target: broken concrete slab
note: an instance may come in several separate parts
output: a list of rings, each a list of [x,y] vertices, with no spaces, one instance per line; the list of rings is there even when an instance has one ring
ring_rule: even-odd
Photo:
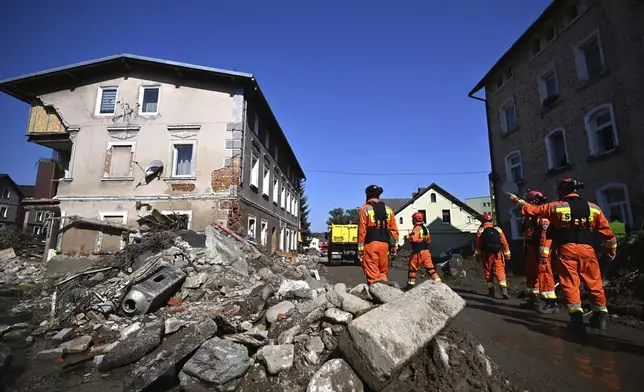
[[[407,361],[425,347],[465,306],[465,301],[445,284],[426,281],[392,301],[374,309],[349,323],[347,331],[340,336],[340,349],[351,366],[372,389],[380,390],[386,386]]]
[[[341,310],[336,308],[332,308],[326,310],[324,315],[326,319],[334,323],[345,324],[349,323],[353,318],[352,314]]]
[[[279,314],[286,314],[296,306],[292,302],[288,301],[283,301],[273,306],[266,311],[265,317],[269,324],[272,324],[276,322]]]
[[[65,348],[67,353],[81,353],[86,351],[92,341],[92,337],[88,335],[85,335],[61,344],[58,348]]]
[[[248,355],[248,349],[242,345],[215,337],[204,342],[192,357],[188,361],[183,368],[182,372],[201,381],[214,386],[221,386],[244,375],[244,374],[253,362]]]
[[[309,383],[306,392],[364,392],[364,387],[362,382],[351,368],[343,359],[333,359],[328,361],[314,374]]]
[[[191,354],[204,342],[214,336],[217,331],[217,327],[214,321],[209,318],[205,318],[191,326],[164,338],[162,345],[156,351],[145,356],[139,363],[137,367],[133,372],[133,376],[128,382],[125,390],[129,392],[137,392],[146,388],[162,376],[169,373],[176,374],[175,367]]]
[[[165,320],[164,331],[164,335],[169,335],[176,332],[185,325],[185,322],[175,318],[170,318]]]
[[[164,330],[164,320],[159,318],[142,329],[129,335],[110,351],[104,355],[102,360],[99,366],[99,370],[104,371],[129,364],[136,361],[153,350],[160,345]]]
[[[196,275],[190,276],[186,278],[183,284],[182,289],[196,289],[206,282],[209,276],[207,273],[203,272]]]
[[[386,303],[390,302],[394,300],[404,293],[403,291],[397,288],[381,283],[374,283],[369,287],[369,291],[376,301],[380,303]]]
[[[336,307],[341,307],[342,305],[342,297],[339,293],[334,290],[331,290],[326,293],[326,297],[328,302],[329,303]]]
[[[342,299],[342,304],[341,306],[343,310],[351,313],[355,315],[357,313],[363,312],[374,306],[370,303],[349,293],[339,294]]]
[[[311,290],[307,282],[302,280],[289,280],[287,279],[282,281],[278,289],[277,293],[277,297],[282,298],[291,296],[295,296],[295,292],[302,290]]]
[[[53,343],[58,345],[69,340],[73,335],[74,330],[71,328],[64,328],[54,335],[52,339]]]
[[[264,363],[269,374],[276,375],[282,371],[290,369],[293,365],[294,357],[294,344],[284,344],[282,345],[271,345],[262,347],[257,353],[257,357]]]
[[[39,359],[55,359],[59,358],[64,357],[66,353],[66,349],[64,348],[53,348],[55,349],[50,349],[41,351],[37,353],[36,357]]]

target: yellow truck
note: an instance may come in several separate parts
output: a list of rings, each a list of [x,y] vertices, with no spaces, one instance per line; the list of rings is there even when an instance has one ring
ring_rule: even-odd
[[[328,226],[328,231],[325,237],[328,241],[328,260],[330,265],[337,265],[341,264],[343,260],[350,260],[359,265],[357,254],[358,246],[358,224],[347,224],[343,225],[337,224],[332,224]]]

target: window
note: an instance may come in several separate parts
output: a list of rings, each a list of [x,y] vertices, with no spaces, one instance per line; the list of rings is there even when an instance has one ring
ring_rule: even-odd
[[[8,207],[4,206],[0,206],[0,218],[7,218],[8,214]]]
[[[36,235],[40,235],[41,233],[41,227],[39,226],[34,226],[33,229],[33,234]]]
[[[552,102],[556,100],[559,96],[558,83],[556,73],[554,69],[551,69],[541,76],[540,77],[538,83],[539,93],[542,101],[542,105],[546,106],[547,104]]]
[[[598,76],[605,71],[605,65],[603,52],[601,48],[601,43],[598,33],[594,33],[592,36],[574,50],[576,65],[577,66],[578,78],[581,82],[585,82]]]
[[[110,231],[106,230],[98,232],[98,250],[106,252],[116,252],[122,249],[126,243],[123,234],[120,230]],[[99,212],[100,220],[112,223],[127,225],[127,212]]]
[[[140,114],[153,115],[158,114],[159,102],[160,90],[160,86],[142,86],[140,90],[139,106]]]
[[[284,185],[282,185],[281,190],[281,201],[280,205],[282,209],[285,209],[286,195],[286,190]]]
[[[523,217],[521,213],[521,207],[515,207],[510,210],[510,218],[512,237],[515,240],[519,239],[523,239],[523,232],[522,234],[523,226]]]
[[[117,101],[117,94],[118,88],[114,86],[106,87],[99,87],[97,101],[95,110],[95,114],[100,115],[111,115],[115,114],[115,109]]]
[[[292,215],[297,216],[296,209],[296,204],[295,195],[292,196],[291,205],[291,211]]]
[[[191,229],[192,219],[192,211],[190,210],[163,210],[162,209],[161,214],[166,216],[175,215],[184,219],[186,220],[182,222],[183,226],[177,227],[177,229],[184,229],[189,230]]]
[[[505,133],[514,131],[517,127],[517,122],[516,109],[514,101],[512,101],[505,104],[501,107],[500,114],[500,119],[502,130]]]
[[[513,71],[512,66],[509,66],[502,71],[496,78],[494,84],[493,88],[494,86],[495,91],[497,91],[507,83],[513,76]]]
[[[560,169],[568,164],[567,150],[564,129],[552,130],[547,136],[545,140],[548,159],[548,169]]]
[[[567,26],[577,19],[578,16],[585,11],[588,7],[588,0],[569,0],[567,4],[564,4],[565,25]]]
[[[259,136],[259,117],[257,113],[255,113],[254,118],[253,129],[253,133],[257,136]]]
[[[443,223],[448,224],[452,223],[451,222],[451,211],[447,209],[443,209],[445,210],[442,210],[442,219]]]
[[[291,200],[291,196],[290,192],[287,192],[286,205],[286,211],[290,213],[291,211],[291,205],[292,207]]]
[[[285,237],[284,239],[285,229],[284,227],[281,227],[280,231],[279,248],[279,249],[283,251],[284,249]]]
[[[276,177],[273,181],[273,201],[276,205],[277,204],[279,203],[279,181]]]
[[[264,142],[264,146],[268,152],[269,150],[270,152],[270,134],[268,130],[269,129],[266,129],[265,134]]]
[[[260,242],[262,246],[266,246],[267,242],[268,234],[268,225],[267,221],[263,220],[261,222],[261,237]]]
[[[177,142],[172,144],[172,177],[194,177],[194,170],[196,146],[194,143]]]
[[[266,164],[265,164],[263,168],[263,176],[262,191],[263,195],[267,196],[268,197],[269,196],[270,188],[270,170]]]
[[[275,146],[274,156],[275,162],[279,162],[279,148],[276,143]]]
[[[418,212],[422,214],[423,218],[423,223],[427,223],[426,210],[418,210]]]
[[[248,227],[247,225],[248,230],[247,232],[248,236],[252,238],[256,238],[256,218],[253,216],[248,216]]]
[[[551,42],[556,38],[556,32],[554,24],[548,24],[541,32],[538,37],[535,37],[531,44],[532,57],[536,56],[542,50]]]
[[[253,187],[257,189],[259,184],[259,157],[254,153],[252,154],[251,163],[250,184]]]
[[[505,159],[506,171],[506,175],[507,181],[516,182],[521,182],[523,179],[521,156],[519,151],[515,151],[508,154]]]
[[[2,193],[2,198],[5,199],[9,199],[11,195],[11,191],[10,188],[3,188]]]
[[[108,147],[106,156],[105,165],[104,178],[115,178],[120,179],[132,177],[132,166],[134,155],[135,145],[130,143],[108,143]]]
[[[435,193],[431,193],[430,196],[430,202],[432,203],[436,203],[436,195]]]
[[[597,199],[599,205],[610,222],[617,220],[623,223],[630,225],[632,224],[630,202],[626,185],[620,184],[613,184],[600,188],[597,192]]]
[[[399,217],[399,224],[403,224],[403,217],[401,217],[403,216]]]
[[[38,222],[43,222],[44,220],[44,213],[42,212],[37,212],[35,221]]]
[[[614,150],[619,144],[613,109],[612,105],[609,104],[598,107],[585,116],[585,124],[589,142],[589,148],[592,155],[600,155]]]

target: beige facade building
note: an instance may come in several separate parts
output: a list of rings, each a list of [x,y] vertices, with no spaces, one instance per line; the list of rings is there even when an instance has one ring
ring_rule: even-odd
[[[151,210],[186,216],[188,228],[202,232],[207,225],[219,222],[252,237],[272,250],[294,250],[297,243],[299,201],[298,184],[305,176],[253,75],[129,55],[118,55],[0,82],[0,90],[31,105],[27,128],[28,141],[52,148],[62,169],[56,193],[50,203],[57,204],[63,217],[76,216],[132,226],[143,224]],[[81,225],[68,227],[62,218],[62,232],[56,246],[62,251],[110,252],[121,248],[127,238],[107,229],[87,230]]]
[[[521,194],[529,189],[540,189],[551,198],[556,197],[555,187],[558,180],[567,177],[576,177],[586,183],[581,196],[598,202],[610,220],[618,219],[638,228],[642,225],[644,216],[644,109],[644,1],[583,0],[555,0],[500,59],[470,93],[470,97],[485,101],[491,157],[493,192],[498,221],[506,233],[514,240],[522,240],[522,218],[503,192],[507,184],[516,183]]]

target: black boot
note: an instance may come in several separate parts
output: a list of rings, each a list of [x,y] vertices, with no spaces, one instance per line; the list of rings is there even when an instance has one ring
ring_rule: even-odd
[[[532,295],[527,298],[526,302],[523,303],[519,305],[519,308],[524,309],[535,310],[539,307],[539,302],[538,298]]]
[[[582,335],[586,335],[586,329],[584,323],[583,316],[583,312],[575,312],[570,314],[570,321],[568,325],[569,329],[576,334]]]
[[[591,327],[602,330],[604,330],[607,328],[608,314],[609,313],[605,312],[594,311],[592,317],[591,315],[590,323]]]
[[[546,299],[541,303],[543,304],[538,310],[539,313],[544,314],[558,314],[559,312],[558,303],[557,305],[556,299]]]
[[[508,288],[506,287],[501,287],[502,295],[503,299],[509,299]]]
[[[490,287],[489,289],[488,287],[488,297],[494,298],[495,296],[495,289],[494,287]]]

